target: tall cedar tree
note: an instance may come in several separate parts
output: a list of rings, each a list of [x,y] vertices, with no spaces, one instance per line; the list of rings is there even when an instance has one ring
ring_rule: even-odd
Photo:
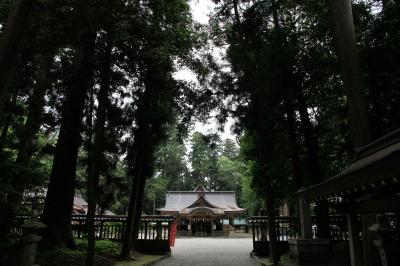
[[[95,218],[97,202],[99,195],[99,180],[102,166],[104,162],[105,138],[105,126],[107,115],[107,111],[109,104],[109,96],[110,82],[112,71],[111,67],[112,37],[110,36],[106,45],[106,49],[104,52],[104,57],[102,63],[100,89],[98,95],[98,103],[94,133],[94,144],[89,146],[90,152],[90,158],[88,161],[88,178],[87,182],[88,206],[87,218],[88,236],[88,248],[86,265],[89,266],[94,264],[95,245]]]
[[[166,112],[173,110],[166,110],[159,104],[168,106],[168,98],[159,98],[164,94],[171,89],[164,75],[170,75],[161,62],[157,64],[154,59],[148,59],[144,81],[145,91],[140,99],[140,103],[136,115],[136,121],[137,127],[134,131],[134,143],[129,152],[130,156],[128,158],[131,163],[131,175],[133,179],[132,188],[125,235],[122,252],[123,257],[128,257],[130,251],[134,249],[136,241],[142,209],[146,178],[150,178],[152,173],[151,167],[155,146],[162,140],[163,132],[163,127],[169,120],[169,113]],[[153,114],[154,110],[159,110],[157,114]],[[173,101],[172,97],[169,101]],[[159,91],[164,89],[164,92]]]
[[[342,71],[342,76],[348,99],[348,115],[350,123],[350,131],[354,150],[372,141],[372,137],[366,100],[363,95],[361,73],[354,28],[351,0],[329,0],[329,6],[332,18],[332,26],[335,38],[338,57],[339,55]],[[363,265],[374,265],[377,256],[374,251],[371,234],[368,229],[375,221],[374,214],[365,214],[361,216],[362,226],[362,233],[364,237],[363,242]],[[356,246],[351,247],[357,249],[359,244],[358,236],[351,236]],[[351,259],[357,265],[361,265],[361,258],[355,257]],[[355,217],[349,217],[349,223],[356,219]],[[349,252],[353,255],[359,252]]]
[[[92,84],[93,68],[93,56],[96,36],[96,32],[92,21],[86,19],[89,18],[88,7],[81,9],[81,17],[84,22],[79,33],[77,52],[74,59],[74,74],[67,89],[63,106],[61,126],[55,152],[52,169],[42,219],[47,226],[45,232],[43,241],[48,245],[54,246],[61,245],[66,245],[69,247],[74,247],[74,243],[72,235],[71,226],[72,209],[75,189],[75,184],[78,150],[80,146],[81,139],[80,135],[84,105],[86,96],[89,89]]]
[[[136,93],[136,109],[134,113],[135,127],[132,131],[134,139],[128,153],[129,175],[133,178],[127,224],[122,251],[123,257],[128,257],[130,252],[135,246],[142,210],[144,191],[146,179],[151,177],[154,151],[156,147],[166,136],[166,130],[173,119],[174,112],[181,111],[179,98],[185,95],[187,87],[174,80],[172,76],[174,69],[173,58],[188,59],[192,56],[191,50],[197,37],[193,29],[188,2],[181,0],[174,1],[148,1],[144,7],[148,19],[143,46],[141,51],[140,70],[140,87]],[[163,30],[170,28],[174,31]]]

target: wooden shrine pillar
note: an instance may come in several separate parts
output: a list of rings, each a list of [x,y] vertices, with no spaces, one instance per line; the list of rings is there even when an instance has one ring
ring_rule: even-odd
[[[310,206],[303,198],[299,198],[299,211],[301,227],[301,237],[304,239],[311,239],[313,238],[312,231],[312,220]]]
[[[359,233],[360,229],[358,225],[357,215],[352,214],[348,214],[347,217],[348,226],[349,238],[349,242],[350,256],[351,266],[362,266],[362,260],[361,251],[362,251],[361,247],[361,243],[359,237]]]

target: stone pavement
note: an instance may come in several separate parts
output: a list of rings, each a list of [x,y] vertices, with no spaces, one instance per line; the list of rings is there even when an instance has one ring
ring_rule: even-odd
[[[154,265],[163,266],[210,266],[239,265],[243,266],[252,265],[260,265],[254,260],[250,258],[250,253],[252,249],[252,238],[177,238],[175,245],[172,249],[172,253],[170,257]]]

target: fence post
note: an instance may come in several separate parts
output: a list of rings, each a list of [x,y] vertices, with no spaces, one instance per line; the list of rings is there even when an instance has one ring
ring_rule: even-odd
[[[312,239],[313,236],[312,231],[312,224],[310,208],[309,204],[303,199],[299,199],[299,209],[301,228],[301,235],[303,239]]]
[[[361,248],[361,244],[359,239],[358,238],[359,229],[358,224],[357,217],[356,215],[348,214],[347,217],[348,224],[349,240],[350,256],[351,262],[351,266],[360,266],[362,265],[361,254],[360,255]]]
[[[145,234],[144,239],[147,239],[148,229],[147,225],[148,227],[148,222],[145,222]]]
[[[103,229],[104,221],[102,220],[100,220],[100,224],[99,235],[99,239],[102,239],[103,233]]]

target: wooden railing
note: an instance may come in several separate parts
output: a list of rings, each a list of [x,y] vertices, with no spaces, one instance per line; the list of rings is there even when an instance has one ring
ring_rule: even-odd
[[[143,215],[141,218],[141,222],[138,234],[138,239],[149,240],[169,240],[169,235],[170,226],[174,219],[172,216],[148,215]],[[121,241],[124,237],[126,226],[127,216],[111,215],[99,215],[95,217],[95,231],[96,239],[103,240],[112,240]],[[83,238],[87,236],[86,215],[72,215],[72,230],[74,238]],[[13,232],[18,235],[22,235],[22,230],[20,226],[31,217],[27,216],[17,216],[17,225],[14,229]]]
[[[269,256],[268,216],[254,216],[246,219],[251,228],[253,236],[253,252],[261,256]],[[300,221],[298,217],[275,217],[277,246],[279,253],[283,254],[288,251],[289,246],[288,243],[288,238],[292,238],[300,236]],[[330,216],[330,238],[332,244],[348,241],[349,237],[346,216],[342,215]],[[400,239],[400,232],[399,227],[400,221],[399,217],[392,214],[385,214],[386,223],[396,229],[397,238],[395,235],[395,239]],[[313,226],[312,226],[314,238],[316,235],[316,218],[312,217]],[[360,223],[358,227],[361,228],[360,216],[358,219]]]
[[[342,215],[334,215],[330,216],[330,240],[333,241],[342,241],[346,240],[347,241],[349,237],[346,216]],[[315,238],[317,234],[316,220],[316,216],[312,216],[312,220],[313,226],[312,225],[313,237]]]
[[[298,217],[290,216],[288,217],[275,217],[276,231],[276,240],[282,242],[286,242],[288,238],[292,238],[297,236],[301,234],[300,229],[300,222]],[[334,215],[336,216],[330,216],[330,233],[332,241],[339,241],[348,240],[347,222],[345,216]],[[248,223],[252,226],[253,234],[254,241],[264,241],[269,239],[267,232],[268,225],[268,221],[266,216],[254,216],[248,218]],[[317,229],[315,225],[316,221],[316,217],[314,215],[312,218],[313,224],[312,228],[313,232],[313,237],[316,237],[316,231]]]
[[[287,239],[291,237],[296,237],[296,235],[300,233],[299,228],[299,222],[298,217],[289,216],[287,217],[275,217],[275,221],[276,229],[275,227],[276,237],[277,241],[282,242],[287,242]],[[248,218],[247,217],[247,222],[251,225],[253,237],[253,241],[269,241],[268,228],[268,216],[253,216]]]
[[[288,217],[275,217],[276,231],[276,235],[277,241],[284,242],[291,237],[295,237],[300,234],[300,222],[298,217],[290,216]],[[349,236],[348,233],[347,221],[346,216],[342,215],[331,215],[330,218],[330,231],[331,241],[347,241]],[[254,241],[261,241],[268,240],[267,228],[268,228],[268,216],[253,216],[246,219],[249,225],[251,225],[253,234]],[[395,215],[391,214],[385,214],[386,222],[394,228],[399,228],[397,220]],[[314,239],[316,236],[316,217],[312,215],[312,222],[313,224],[312,229]],[[360,217],[357,218],[361,224]]]

